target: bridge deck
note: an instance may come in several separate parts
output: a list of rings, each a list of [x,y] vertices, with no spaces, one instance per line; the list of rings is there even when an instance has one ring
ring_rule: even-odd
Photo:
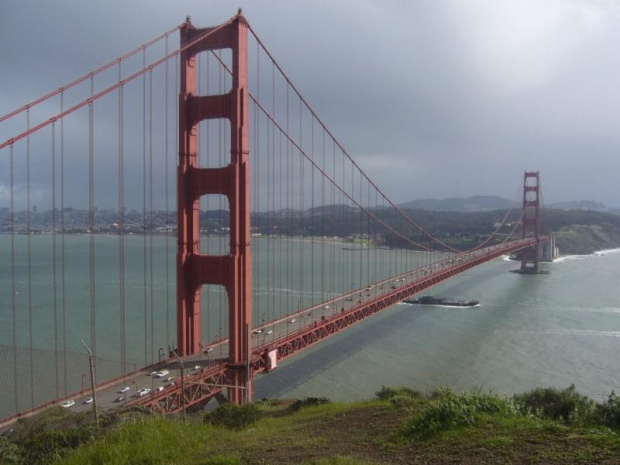
[[[326,338],[339,332],[397,303],[478,265],[503,255],[534,245],[535,239],[511,242],[457,255],[442,261],[401,274],[329,300],[266,324],[254,329],[251,335],[252,343],[251,369],[254,374],[269,370],[269,353],[275,354],[279,362]],[[182,410],[184,401],[186,407],[204,402],[225,390],[229,383],[227,375],[228,340],[223,340],[204,348],[204,353],[182,358],[185,370],[184,398],[181,396],[180,367],[176,359],[169,359],[158,364],[102,384],[97,389],[98,406],[103,410],[140,405],[166,413],[173,413]],[[81,411],[92,409],[92,405],[83,403],[91,393],[87,390],[5,419],[0,425],[2,427],[19,418],[32,415],[43,409],[69,399],[76,400],[72,410]],[[162,379],[149,375],[157,370],[166,370],[170,373]],[[152,392],[142,397],[137,397],[136,392],[142,388],[149,388]],[[119,389],[124,386],[131,388],[124,395],[124,399],[119,402]]]

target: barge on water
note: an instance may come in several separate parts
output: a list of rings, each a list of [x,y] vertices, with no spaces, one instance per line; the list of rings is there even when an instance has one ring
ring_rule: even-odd
[[[423,296],[418,298],[413,298],[404,300],[405,303],[416,305],[442,306],[451,307],[472,307],[479,306],[479,301],[475,300],[467,301],[447,298],[443,298],[431,296]]]

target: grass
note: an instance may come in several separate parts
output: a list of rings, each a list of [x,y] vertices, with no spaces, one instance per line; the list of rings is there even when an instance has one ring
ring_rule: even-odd
[[[617,403],[614,395],[601,409],[580,396],[571,389],[553,392],[537,390],[511,398],[480,392],[458,393],[443,389],[425,395],[405,388],[383,388],[376,400],[353,403],[328,403],[305,401],[292,408],[293,402],[260,402],[255,405],[262,413],[243,426],[225,421],[217,424],[203,420],[203,415],[194,415],[187,424],[177,419],[151,415],[138,415],[126,418],[74,449],[63,450],[54,463],[69,464],[146,464],[231,465],[244,464],[355,465],[427,463],[452,463],[473,464],[484,463],[549,464],[620,463],[620,429],[603,425],[617,418]],[[569,413],[572,405],[580,412],[586,404],[590,413],[587,417]],[[232,418],[237,419],[238,410],[228,409]],[[15,458],[14,449],[7,449],[7,454]],[[561,407],[560,414],[554,408],[554,401]],[[65,425],[69,418],[64,414],[61,419]],[[44,420],[50,426],[52,415]],[[226,418],[224,412],[218,418]]]

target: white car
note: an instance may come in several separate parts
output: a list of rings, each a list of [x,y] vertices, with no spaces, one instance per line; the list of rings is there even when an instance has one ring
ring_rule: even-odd
[[[290,320],[289,321],[290,325],[291,324],[296,322],[296,319],[294,318]]]
[[[137,390],[136,396],[139,397],[143,397],[150,393],[151,391],[151,389],[147,388],[143,388],[138,391]]]
[[[257,335],[262,333],[262,329],[257,329],[253,331],[254,332],[252,333]]]
[[[123,402],[125,400],[125,396],[120,396],[116,398],[115,401],[116,402]]]
[[[156,378],[163,378],[168,376],[169,375],[169,371],[167,370],[163,370],[158,372],[154,375]]]
[[[270,335],[273,334],[273,330],[269,330],[265,332],[266,335]]]
[[[73,400],[68,400],[64,402],[61,405],[62,408],[69,408],[75,405],[75,401]]]
[[[94,398],[90,397],[88,398],[82,402],[84,403],[82,404],[89,404],[93,402],[93,399]]]
[[[162,392],[164,389],[164,387],[162,386],[160,386],[156,388],[156,392]]]
[[[157,371],[153,371],[149,374],[147,375],[150,376],[152,377],[154,376],[158,373]]]
[[[199,365],[195,365],[194,368],[194,370],[200,370],[202,367]]]
[[[215,349],[212,347],[210,347],[206,349],[205,353],[209,353],[213,351]]]
[[[121,394],[126,392],[130,390],[131,389],[127,386],[125,386],[121,388],[116,392]]]

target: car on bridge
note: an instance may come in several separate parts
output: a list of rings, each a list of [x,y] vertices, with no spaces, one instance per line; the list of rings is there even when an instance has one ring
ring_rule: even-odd
[[[125,387],[121,387],[117,392],[117,393],[122,394],[130,390],[131,389],[127,386],[123,386]]]
[[[149,388],[143,388],[139,390],[138,390],[135,396],[138,397],[143,397],[147,395],[151,392],[151,389]]]
[[[62,408],[69,408],[75,405],[75,401],[73,400],[68,400],[64,402],[61,405]]]
[[[159,378],[163,378],[168,376],[169,375],[169,371],[167,370],[163,370],[158,372],[154,375],[154,377]]]

